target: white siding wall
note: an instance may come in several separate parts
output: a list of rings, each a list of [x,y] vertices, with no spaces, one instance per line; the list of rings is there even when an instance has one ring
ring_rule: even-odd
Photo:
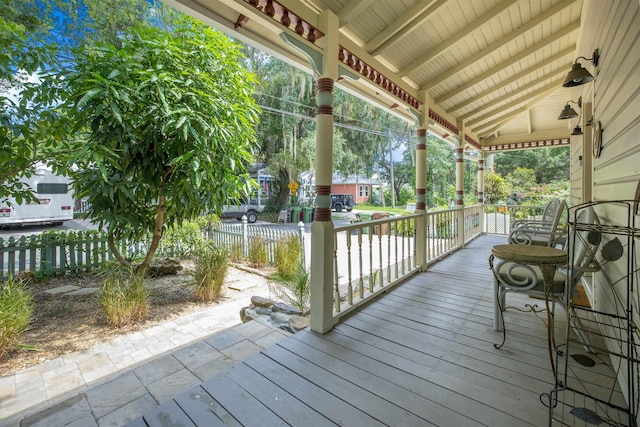
[[[592,198],[597,201],[634,198],[640,178],[640,8],[638,0],[618,0],[614,1],[590,0],[583,16],[584,24],[578,48],[581,56],[591,57],[596,47],[601,52],[595,81],[579,87],[573,99],[583,95],[583,102],[592,102],[594,123],[601,121],[603,130],[603,148],[600,158],[589,158],[592,164],[587,166],[593,177]],[[626,270],[626,259],[604,265],[604,273],[597,273],[594,278],[592,304],[595,309],[611,312],[616,310],[616,299],[606,290],[611,288],[610,283],[623,276]],[[602,223],[625,224],[627,215],[619,208],[609,207],[598,211]],[[572,187],[578,178],[577,163],[573,157],[578,155],[578,148],[572,146]],[[585,149],[582,154],[592,156],[591,127],[584,136]],[[618,283],[614,286],[620,299],[618,306],[626,300],[624,283]],[[584,190],[576,188],[572,193],[572,203]],[[581,61],[591,73],[594,67],[586,61]],[[618,378],[625,382],[628,374],[626,370]],[[630,251],[625,246],[625,256]],[[640,224],[640,216],[635,218]],[[633,276],[638,281],[638,274]],[[636,268],[640,263],[636,260]]]

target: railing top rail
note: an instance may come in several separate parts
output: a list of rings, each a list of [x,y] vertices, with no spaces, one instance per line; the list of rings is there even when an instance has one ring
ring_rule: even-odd
[[[336,232],[358,229],[359,228],[373,226],[379,224],[394,222],[398,222],[403,221],[409,219],[421,217],[421,214],[408,214],[399,216],[389,217],[382,218],[373,220],[367,220],[344,225],[336,226],[334,230]]]

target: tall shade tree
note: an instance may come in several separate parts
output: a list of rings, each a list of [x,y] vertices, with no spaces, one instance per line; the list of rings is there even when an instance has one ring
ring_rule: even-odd
[[[165,228],[210,211],[218,212],[227,198],[245,185],[246,165],[252,161],[251,153],[255,143],[254,128],[259,110],[253,99],[254,77],[242,68],[239,47],[225,36],[194,20],[183,18],[177,22],[171,33],[142,25],[124,33],[121,47],[106,43],[96,43],[92,49],[77,52],[77,69],[65,75],[70,94],[68,105],[70,117],[84,140],[74,160],[73,178],[77,197],[88,197],[90,217],[106,226],[109,246],[115,257],[126,266],[133,268],[114,243],[125,238],[141,239],[151,234],[152,238],[145,259],[134,269],[140,274],[146,270],[158,246]]]
[[[52,129],[51,124],[57,124],[60,117],[57,106],[60,87],[47,69],[55,66],[55,48],[43,45],[33,36],[46,27],[46,23],[38,19],[27,3],[21,4],[22,8],[12,7],[17,5],[0,3],[0,203],[11,197],[18,203],[28,200],[35,200],[30,187],[21,181],[33,174],[34,170],[32,166],[46,158],[51,151],[59,151],[60,134]]]
[[[126,30],[141,22],[146,22],[152,25],[167,28],[178,18],[178,12],[156,0],[117,0],[106,2],[99,0],[12,0],[0,2],[0,202],[10,198],[19,203],[36,200],[31,188],[23,181],[34,173],[34,164],[41,162],[49,163],[57,173],[66,174],[64,157],[72,150],[64,136],[67,132],[64,112],[60,107],[66,96],[58,75],[66,69],[74,68],[76,61],[72,49],[81,46],[88,48],[97,41],[108,41],[116,45],[123,43]]]

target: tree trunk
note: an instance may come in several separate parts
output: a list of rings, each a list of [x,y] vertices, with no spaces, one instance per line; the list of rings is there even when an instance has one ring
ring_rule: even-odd
[[[132,264],[126,259],[121,255],[115,244],[114,234],[111,229],[108,233],[107,240],[108,246],[111,251],[117,260],[126,267],[131,270],[133,269]]]
[[[135,269],[135,274],[144,274],[149,266],[158,247],[162,236],[162,232],[164,221],[164,217],[166,209],[166,199],[160,194],[156,217],[151,244],[144,260]]]

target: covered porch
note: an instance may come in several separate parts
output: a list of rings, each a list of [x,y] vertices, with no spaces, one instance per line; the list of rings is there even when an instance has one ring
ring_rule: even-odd
[[[233,370],[228,376],[211,380],[209,391],[219,400],[236,389],[236,399],[226,402],[210,400],[212,408],[238,408],[237,417],[255,415],[239,423],[264,425],[267,416],[275,425],[318,415],[317,425],[328,419],[340,424],[457,425],[448,418],[479,425],[545,425],[549,419],[539,397],[553,388],[545,326],[530,313],[507,312],[507,345],[499,351],[492,348],[499,336],[491,328],[492,280],[486,262],[493,240],[484,236],[473,241],[475,223],[471,220],[469,236],[466,231],[469,207],[464,206],[464,157],[470,150],[479,155],[477,209],[484,210],[483,167],[494,151],[564,145],[570,150],[570,207],[591,201],[640,200],[638,133],[640,129],[640,76],[638,66],[639,2],[632,0],[609,2],[590,0],[406,0],[164,0],[172,6],[313,74],[317,82],[316,137],[316,212],[311,239],[311,329]],[[362,227],[335,227],[331,220],[334,85],[405,119],[415,127],[416,213],[405,219],[378,220],[376,238]],[[632,238],[619,263],[608,263],[592,277],[591,307],[603,313],[615,312],[617,299],[632,302],[624,321],[630,338],[621,356],[632,362],[618,371],[633,418],[638,405],[637,334],[637,256]],[[425,176],[429,133],[451,142],[456,147],[456,208],[436,218],[425,205],[429,184]],[[595,206],[602,225],[627,224],[636,236],[637,202],[631,215],[614,204]],[[587,384],[611,390],[601,377],[576,366],[578,389]],[[621,271],[626,272],[631,294],[615,289],[610,299],[608,279]],[[248,377],[267,382],[265,393],[237,387]],[[637,420],[623,419],[608,413],[603,421],[611,425],[637,425]],[[365,268],[368,255],[371,267],[376,241],[379,271]],[[593,366],[596,370],[619,359],[615,356]],[[280,395],[292,401],[293,408],[281,404]],[[395,230],[383,239],[385,225]],[[583,426],[591,414],[581,411]],[[576,406],[590,408],[589,402],[576,402]],[[299,412],[279,417],[296,407]],[[430,407],[428,416],[419,410]]]
[[[493,245],[505,243],[503,236],[483,236],[470,242],[464,250],[454,252],[365,306],[347,316],[329,332],[323,335],[308,331],[298,333],[154,409],[129,425],[261,425],[334,425],[373,426],[378,425],[411,426],[437,425],[538,426],[547,424],[549,419],[548,394],[555,386],[550,364],[545,315],[506,310],[504,318],[508,328],[505,346],[498,351],[493,344],[501,341],[501,333],[493,330],[493,279],[487,261]],[[573,361],[570,376],[601,385],[604,394],[611,393],[621,402],[622,397],[598,366],[588,369]],[[572,407],[561,404],[554,409],[554,417],[564,419],[564,425],[586,425],[569,413]],[[517,295],[509,295],[509,305],[521,306],[544,302]],[[565,329],[564,312],[558,310],[555,331],[561,336]],[[593,402],[576,394],[573,398],[576,406],[592,408]],[[627,421],[613,411],[607,414],[613,425],[626,425]],[[571,402],[565,395],[563,402]]]

